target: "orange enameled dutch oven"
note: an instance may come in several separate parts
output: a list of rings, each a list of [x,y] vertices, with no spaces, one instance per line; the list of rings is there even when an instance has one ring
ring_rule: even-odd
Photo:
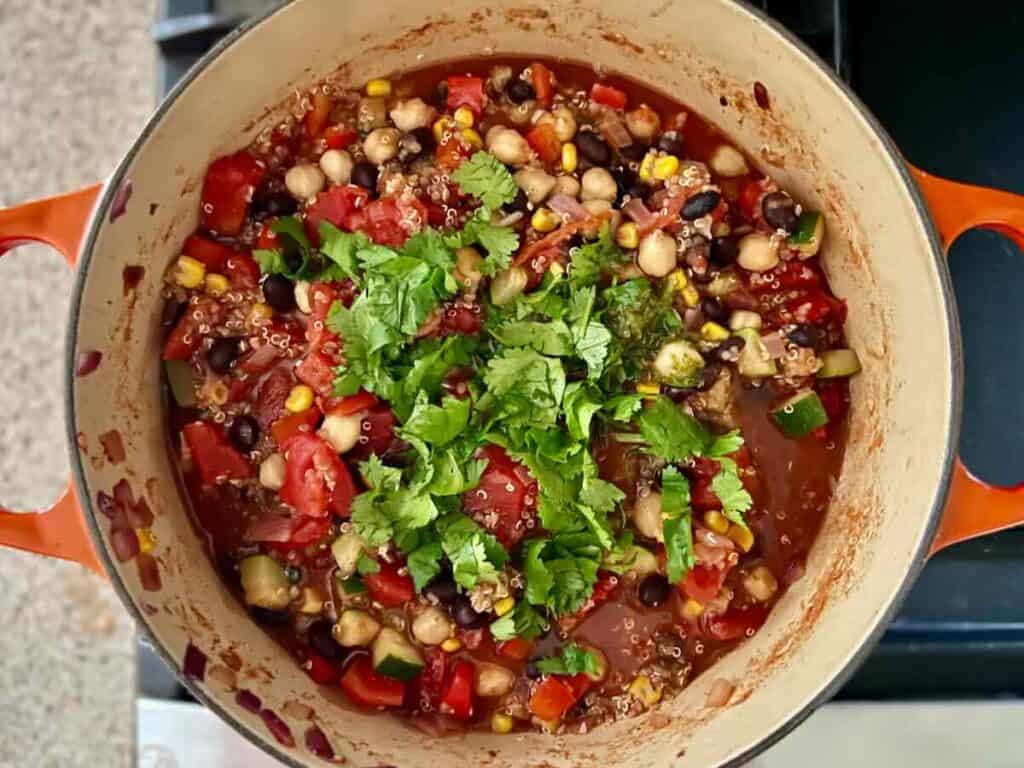
[[[955,455],[961,415],[962,366],[958,324],[943,248],[969,227],[994,227],[1024,245],[1024,198],[938,179],[908,166],[879,125],[842,83],[788,33],[757,12],[725,0],[601,2],[582,0],[531,5],[515,0],[407,4],[399,0],[341,4],[327,0],[293,0],[234,32],[205,57],[166,99],[109,180],[103,185],[0,212],[0,253],[28,240],[48,243],[62,252],[75,270],[64,378],[73,482],[52,509],[28,514],[0,513],[0,543],[76,561],[108,577],[139,624],[197,697],[240,732],[291,766],[317,765],[323,743],[355,765],[423,766],[436,762],[439,749],[451,764],[503,766],[714,766],[738,764],[781,737],[833,693],[875,643],[929,555],[945,545],[1024,522],[1024,491],[989,487],[970,476]],[[566,52],[671,93],[719,126],[786,188],[830,218],[825,262],[831,285],[849,304],[848,336],[865,369],[853,382],[852,426],[840,482],[803,579],[790,588],[761,631],[677,696],[639,718],[617,722],[584,735],[503,737],[475,731],[446,737],[442,744],[389,718],[348,709],[327,697],[250,619],[220,580],[191,524],[167,448],[159,360],[162,275],[196,222],[200,182],[210,159],[245,145],[294,106],[294,93],[329,75],[349,85],[404,68],[492,53],[558,57]],[[143,562],[117,562],[98,494],[116,491],[149,505],[155,544]],[[736,687],[725,706],[709,704],[708,691],[722,677]],[[202,682],[188,672],[187,655],[209,661]],[[757,81],[770,93],[770,106],[759,106],[752,92]]]

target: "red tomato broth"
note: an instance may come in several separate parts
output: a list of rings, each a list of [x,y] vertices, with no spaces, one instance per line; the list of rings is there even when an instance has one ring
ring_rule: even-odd
[[[738,420],[757,471],[747,486],[755,504],[746,516],[756,544],[725,577],[725,587],[738,595],[734,604],[741,612],[751,605],[741,586],[743,574],[755,565],[764,565],[778,580],[780,588],[765,605],[769,610],[784,594],[785,586],[802,573],[803,562],[822,523],[841,464],[847,431],[845,420],[830,424],[825,433],[796,440],[783,436],[768,414],[783,394],[770,381],[756,388],[734,376],[732,386]],[[613,596],[565,632],[551,632],[532,644],[528,659],[500,655],[487,633],[475,651],[464,647],[444,655],[447,674],[460,662],[501,664],[518,675],[511,697],[524,699],[532,688],[524,676],[530,660],[556,653],[570,639],[593,644],[607,656],[612,670],[606,679],[591,686],[570,709],[572,723],[595,725],[612,716],[610,701],[659,654],[658,645],[680,648],[680,661],[673,668],[679,688],[740,642],[716,640],[701,621],[680,619],[682,597],[673,596],[657,607],[646,606],[637,598],[637,584],[624,578]],[[261,551],[258,543],[247,541],[246,531],[253,519],[273,508],[287,514],[288,509],[264,490],[229,484],[211,486],[185,467],[184,485],[197,525],[226,581],[242,596],[235,562],[239,556]],[[551,64],[560,90],[566,87],[588,93],[595,81],[619,90],[628,97],[627,110],[644,102],[664,116],[663,129],[675,114],[686,113],[685,121],[678,121],[688,159],[706,161],[713,148],[727,139],[714,127],[666,96],[619,75],[596,77],[590,67],[569,63]],[[450,76],[470,73],[484,77],[496,64],[507,64],[517,71],[532,63],[526,59],[504,58],[447,63],[403,75],[391,84],[395,94],[421,94],[427,102],[441,106],[435,95],[436,84]],[[318,541],[293,547],[265,543],[263,547],[301,570],[300,585],[326,585],[335,566],[329,547],[342,521],[332,510],[326,535]],[[627,495],[626,508],[636,500],[636,478],[650,471],[644,456],[603,435],[592,443],[602,476],[618,484]],[[399,449],[391,432],[395,419],[388,406],[367,398],[364,427],[369,439],[340,460],[361,490],[356,463],[373,453],[382,454]],[[258,402],[268,380],[286,375],[290,386],[309,379],[293,370],[306,358],[303,339],[295,338],[274,366],[252,374],[237,396]],[[272,624],[260,624],[303,664],[314,658],[314,676],[330,697],[338,696],[328,678],[329,665],[312,652],[299,622]],[[254,411],[264,430],[254,456],[266,455],[271,424],[289,415],[284,409],[284,386],[279,382]],[[341,204],[322,194],[312,213],[342,225],[359,193],[346,193]],[[395,711],[414,712],[419,719],[448,719],[413,702],[414,683],[406,683],[404,703],[396,705],[398,694],[394,685],[381,694]],[[474,697],[471,725],[486,727],[491,714],[504,708],[499,701]],[[404,589],[395,587],[389,611],[410,623],[416,612]],[[746,178],[722,182],[723,197],[728,201],[744,194],[761,175],[754,170]],[[343,147],[349,140],[345,122],[326,128],[321,104],[315,117],[316,134],[346,138],[334,144]],[[256,246],[258,226],[229,242],[215,241],[219,248],[234,247],[243,253]],[[302,129],[281,141],[293,157],[311,149]],[[173,436],[198,413],[172,405],[169,422]],[[479,114],[476,129],[483,136],[492,124],[506,124],[507,111]],[[365,653],[357,650],[337,665],[345,676],[355,662],[367,666]],[[195,372],[201,353],[194,348],[176,353],[178,359],[191,356]],[[742,221],[742,204],[730,207],[726,221]],[[503,543],[514,544],[524,532],[498,534]],[[461,102],[475,111],[475,85]],[[259,289],[244,281],[234,287],[242,293]],[[301,428],[314,432],[322,414]],[[313,387],[324,399],[329,396],[326,384]],[[453,329],[452,333],[474,333],[478,326]],[[268,174],[276,178],[288,164],[287,160]],[[833,341],[842,341],[841,329],[831,330]],[[446,676],[435,699],[452,683]],[[822,399],[834,404],[838,396],[834,393]],[[393,242],[391,233],[377,242]],[[516,481],[514,494],[525,493]]]

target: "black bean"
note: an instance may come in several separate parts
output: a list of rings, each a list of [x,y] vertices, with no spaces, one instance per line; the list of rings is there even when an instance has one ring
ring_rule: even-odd
[[[631,144],[627,146],[619,148],[618,151],[621,157],[628,161],[638,162],[642,161],[649,148],[640,144]]]
[[[512,211],[517,211],[525,213],[529,212],[530,203],[528,198],[523,190],[519,189],[514,200],[505,207]]]
[[[619,168],[611,172],[617,186],[617,206],[623,205],[626,198],[633,198],[637,197],[642,198],[646,190],[639,180],[637,174],[627,168]]]
[[[698,391],[706,391],[712,387],[718,378],[722,367],[720,363],[716,362],[710,362],[705,366],[701,372],[701,381],[697,388]]]
[[[312,649],[322,658],[333,661],[340,661],[344,659],[347,651],[334,640],[331,621],[325,620],[320,620],[310,626],[308,632],[308,642]]]
[[[660,137],[657,144],[658,149],[678,157],[683,157],[684,147],[683,141],[676,131],[666,131]]]
[[[524,80],[517,78],[510,80],[506,87],[506,94],[511,101],[517,104],[521,104],[525,102],[536,98],[536,94],[532,85]]]
[[[815,348],[821,340],[821,332],[817,329],[808,325],[797,325],[787,333],[787,338],[794,344],[801,347]]]
[[[417,158],[430,151],[434,148],[435,143],[432,131],[422,126],[402,136],[400,140],[400,147],[403,152],[406,159],[412,159]]]
[[[295,308],[294,284],[281,274],[272,274],[263,281],[262,288],[266,302],[274,309],[280,312],[288,312]]]
[[[701,303],[701,308],[705,316],[709,319],[717,323],[724,323],[728,321],[730,316],[729,310],[722,304],[720,300],[714,297],[706,297]]]
[[[780,191],[771,193],[765,196],[762,201],[762,212],[767,223],[774,228],[784,230],[791,233],[796,230],[799,218],[796,212],[796,203],[785,193]]]
[[[710,257],[713,262],[722,266],[727,266],[735,262],[738,255],[738,239],[731,236],[717,237],[712,240],[712,244]]]
[[[215,372],[221,374],[225,374],[229,372],[233,363],[238,355],[238,339],[234,338],[220,338],[214,342],[207,354],[207,361],[210,368]]]
[[[721,199],[721,194],[713,190],[709,190],[695,194],[688,198],[684,204],[681,211],[682,219],[691,221],[706,215],[715,209],[718,205]]]
[[[249,451],[253,449],[259,440],[260,432],[259,425],[253,417],[244,414],[236,416],[229,431],[229,437],[234,445],[243,451]]]
[[[371,192],[376,192],[378,176],[379,172],[377,166],[372,163],[363,161],[355,164],[352,171],[351,178],[352,183],[368,190]]]
[[[187,306],[187,302],[179,302],[172,300],[165,302],[161,317],[161,325],[165,328],[171,328],[175,326],[183,315]]]
[[[668,598],[671,588],[667,579],[661,573],[651,573],[640,583],[638,594],[640,601],[645,605],[652,607],[656,607],[660,605]]]
[[[294,197],[283,190],[276,190],[271,187],[263,186],[254,195],[251,206],[251,213],[256,220],[261,220],[272,217],[288,216],[294,214],[298,208],[298,204]]]
[[[724,363],[736,362],[739,352],[745,345],[744,339],[738,336],[734,336],[724,341],[713,349],[709,354],[714,359]]]
[[[537,679],[543,676],[536,662],[537,661],[529,661],[525,668],[525,674],[528,679]]]
[[[588,161],[596,166],[607,166],[611,160],[611,151],[608,144],[602,138],[592,131],[584,130],[576,135],[574,142],[580,154]]]
[[[457,599],[458,593],[455,582],[449,578],[439,577],[429,584],[424,590],[424,594],[432,597],[442,604],[448,605]]]
[[[469,598],[465,596],[459,596],[453,604],[452,613],[453,619],[458,626],[465,629],[472,629],[481,627],[485,625],[487,621],[487,615],[476,611],[472,606]]]
[[[291,618],[289,612],[285,610],[279,610],[269,609],[257,606],[250,606],[249,611],[254,620],[263,625],[273,627],[280,627],[289,623]]]

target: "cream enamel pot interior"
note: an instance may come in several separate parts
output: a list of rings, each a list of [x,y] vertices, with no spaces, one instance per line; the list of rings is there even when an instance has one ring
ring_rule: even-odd
[[[922,199],[931,202],[935,225],[947,242],[972,225],[994,226],[1024,241],[1024,202],[1010,195],[951,184],[908,170],[885,134],[840,83],[785,32],[755,12],[723,0],[546,3],[542,6],[495,0],[483,8],[468,0],[413,4],[392,0],[343,4],[329,0],[294,0],[232,35],[207,56],[163,104],[107,185],[0,213],[0,253],[27,239],[52,243],[78,266],[68,330],[66,377],[69,443],[75,478],[67,495],[48,512],[24,515],[0,512],[0,542],[82,562],[107,575],[167,661],[181,671],[190,642],[207,660],[204,678],[185,681],[201,700],[247,737],[292,766],[322,764],[304,740],[314,723],[336,753],[355,765],[427,766],[443,758],[451,765],[534,766],[716,766],[741,762],[779,738],[835,690],[877,638],[929,553],[941,545],[1024,521],[1024,501],[1011,489],[990,489],[969,477],[955,458],[961,395],[959,332],[943,253]],[[724,129],[788,189],[829,216],[826,266],[835,291],[849,301],[849,336],[865,367],[853,385],[852,430],[840,484],[803,579],[791,588],[761,631],[678,696],[645,716],[574,736],[464,734],[437,741],[388,717],[358,712],[327,696],[249,617],[221,582],[189,520],[167,449],[159,365],[162,274],[196,223],[200,183],[210,159],[244,145],[293,106],[296,92],[329,75],[351,85],[400,69],[490,52],[572,57],[629,74],[673,94]],[[152,511],[159,589],[143,588],[137,561],[117,562],[98,498],[123,480]],[[725,707],[707,706],[709,687],[720,677],[737,685]],[[238,704],[238,690],[249,691],[261,700],[262,713]],[[758,107],[752,94],[755,80],[766,85],[771,109]],[[124,278],[131,265],[146,270],[136,286]]]

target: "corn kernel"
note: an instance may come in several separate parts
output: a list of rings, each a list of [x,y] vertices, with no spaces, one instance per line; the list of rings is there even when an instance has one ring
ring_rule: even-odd
[[[139,551],[144,554],[150,553],[155,548],[155,540],[150,529],[148,528],[137,528],[135,531],[139,546]]]
[[[616,241],[619,246],[627,250],[632,250],[637,248],[639,244],[639,238],[638,229],[635,223],[628,222],[621,225],[616,231]]]
[[[451,117],[445,115],[435,121],[432,127],[433,134],[436,142],[440,143],[442,140],[446,132],[455,125],[455,124]]]
[[[630,685],[628,689],[630,695],[642,703],[647,707],[651,707],[658,703],[662,696],[662,690],[661,686],[655,687],[647,675],[638,675]]]
[[[739,546],[744,552],[748,552],[752,549],[754,542],[754,537],[750,529],[736,524],[731,524],[727,532],[727,536]]]
[[[697,601],[691,598],[686,600],[683,607],[683,611],[684,617],[692,620],[697,618],[704,612],[704,606]]]
[[[256,302],[251,308],[247,319],[250,325],[259,325],[268,322],[272,319],[273,311],[271,307],[264,302]]]
[[[494,606],[495,613],[500,617],[505,615],[515,608],[515,599],[512,597],[507,597],[496,602]]]
[[[464,106],[458,108],[454,113],[454,120],[457,125],[462,128],[471,128],[474,126],[475,118],[472,110]]]
[[[547,208],[540,208],[535,212],[531,218],[531,226],[539,232],[544,233],[550,232],[557,228],[562,221],[559,216]]]
[[[390,95],[392,89],[391,82],[386,79],[372,79],[366,83],[366,95],[372,97],[385,97]]]
[[[474,128],[464,128],[462,131],[463,138],[473,147],[478,149],[483,147],[483,140],[479,133]]]
[[[216,273],[206,274],[204,287],[206,292],[213,296],[220,296],[227,292],[229,288],[229,282],[225,276]]]
[[[441,643],[441,647],[445,652],[452,653],[458,651],[462,647],[462,643],[456,638],[449,638]]]
[[[660,392],[660,385],[656,382],[641,382],[636,385],[636,393],[646,396],[657,396]]]
[[[314,399],[314,392],[308,385],[296,385],[291,391],[285,403],[285,409],[292,413],[300,413],[306,411],[313,405]]]
[[[730,334],[728,330],[719,324],[711,321],[708,321],[703,324],[700,330],[700,334],[702,339],[709,342],[719,342],[728,339]]]
[[[502,713],[495,713],[492,717],[491,723],[492,731],[499,734],[507,734],[511,732],[514,725],[514,721],[509,715]]]
[[[726,534],[729,528],[730,524],[721,512],[714,510],[710,510],[704,514],[704,523],[714,532],[720,534]]]
[[[562,168],[565,173],[572,173],[576,170],[578,163],[578,154],[576,146],[572,143],[568,142],[563,144],[561,152],[561,160]]]
[[[687,286],[689,282],[684,272],[679,269],[675,269],[668,277],[670,288],[676,292],[682,292]]]
[[[692,308],[697,306],[700,300],[699,294],[697,290],[693,285],[688,284],[680,291],[683,301],[687,306]]]
[[[652,170],[652,174],[655,179],[666,180],[674,176],[678,173],[680,163],[678,158],[672,155],[667,155],[654,161]]]
[[[174,275],[174,279],[177,284],[185,288],[196,288],[203,284],[206,271],[205,265],[200,261],[191,257],[182,255],[177,259]]]
[[[654,152],[648,152],[642,160],[638,172],[639,179],[650,184],[654,177],[653,175],[654,167],[657,157]]]

